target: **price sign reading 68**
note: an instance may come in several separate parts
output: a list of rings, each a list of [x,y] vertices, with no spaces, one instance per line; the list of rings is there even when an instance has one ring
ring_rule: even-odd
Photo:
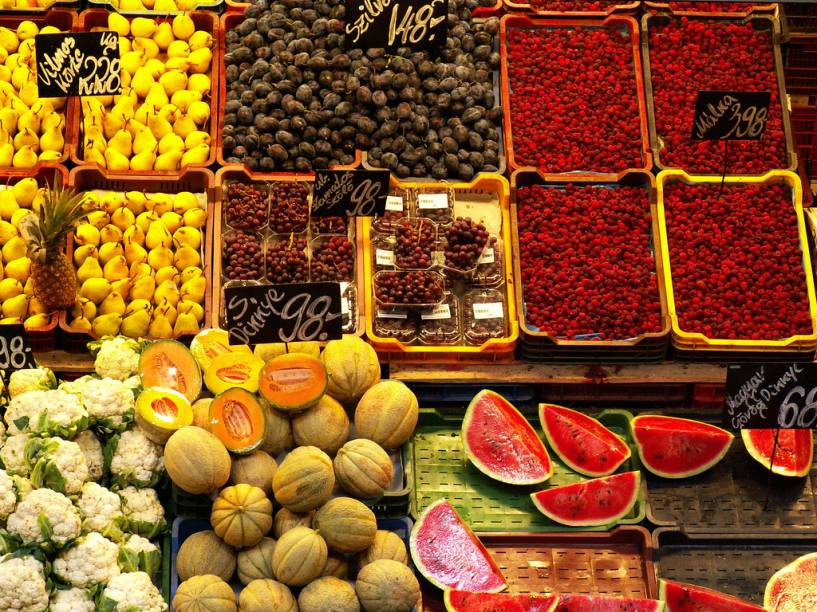
[[[786,429],[813,429],[817,423],[817,386],[807,391],[805,387],[798,385],[789,391],[781,403],[777,417],[779,427]]]

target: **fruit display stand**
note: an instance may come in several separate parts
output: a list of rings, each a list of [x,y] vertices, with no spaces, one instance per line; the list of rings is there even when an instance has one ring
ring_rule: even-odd
[[[492,333],[481,342],[474,336],[476,345],[463,340],[466,336],[466,322],[471,318],[465,316],[463,302],[454,283],[454,300],[458,305],[450,318],[459,319],[455,326],[457,330],[437,346],[432,340],[425,341],[406,338],[399,336],[385,336],[378,326],[379,313],[395,309],[383,307],[375,296],[375,278],[377,270],[401,270],[393,265],[394,255],[381,241],[390,240],[388,231],[378,232],[379,223],[387,224],[386,220],[363,219],[362,235],[364,248],[366,335],[384,361],[433,361],[437,363],[468,361],[509,361],[513,359],[513,352],[518,334],[515,310],[514,286],[510,247],[510,222],[508,204],[508,183],[503,177],[491,174],[483,174],[470,183],[405,182],[392,179],[391,188],[393,193],[409,194],[419,190],[448,193],[452,211],[450,220],[461,217],[474,218],[485,224],[491,236],[497,239],[491,250],[495,262],[499,262],[498,271],[483,272],[487,282],[474,283],[478,287],[487,287],[493,295],[502,294],[503,312],[502,330]],[[449,269],[457,279],[459,274],[441,264],[438,268],[446,275]],[[390,264],[382,264],[380,257],[390,252]],[[480,276],[480,265],[475,268],[475,276]],[[469,279],[463,279],[465,287],[471,286]]]
[[[207,218],[203,228],[200,249],[200,260],[206,282],[203,304],[203,319],[200,323],[200,328],[210,327],[214,304],[212,288],[212,268],[210,264],[214,246],[214,179],[212,173],[205,169],[186,169],[174,176],[149,176],[132,173],[106,173],[96,167],[80,166],[70,171],[69,186],[82,191],[90,191],[94,190],[124,192],[135,191],[147,194],[158,193],[173,194],[185,191],[201,195],[206,201]],[[61,348],[72,352],[84,353],[88,342],[97,336],[71,327],[68,311],[60,314]],[[177,335],[175,339],[188,343],[196,332],[192,331]]]
[[[503,0],[504,6],[511,11],[523,11],[544,17],[559,18],[590,17],[605,17],[613,13],[629,13],[634,12],[643,4],[640,0],[625,2],[595,1],[589,0],[564,2],[563,0],[535,0],[531,2],[521,2],[513,0]]]
[[[261,262],[256,275],[252,279],[230,280],[226,270],[229,260],[225,255],[226,241],[214,251],[213,263],[214,321],[224,322],[224,288],[238,284],[265,284],[271,280],[273,272],[266,270],[266,259],[271,245],[288,245],[283,248],[290,253],[295,240],[303,241],[306,245],[296,250],[303,259],[302,264],[307,267],[303,282],[312,274],[313,247],[318,246],[325,252],[330,245],[327,240],[338,239],[343,235],[335,232],[325,233],[315,230],[316,218],[310,218],[308,212],[311,202],[314,176],[282,173],[272,174],[258,174],[250,172],[242,166],[231,165],[221,168],[216,175],[216,202],[214,210],[215,235],[231,238],[237,231],[228,224],[230,185],[236,183],[247,185],[263,194],[266,201],[263,224],[254,230],[249,228],[246,235],[253,235],[263,249],[261,253]],[[351,278],[338,276],[334,279],[346,285],[342,294],[342,308],[346,316],[342,328],[345,333],[362,334],[365,327],[365,304],[359,292],[364,280],[362,249],[359,242],[361,220],[349,224],[345,231],[346,241],[354,247],[355,252]],[[297,232],[275,232],[268,228],[268,220],[276,218],[272,206],[272,190],[277,185],[285,188],[289,185],[304,185],[309,192],[302,202],[305,226]]]
[[[773,171],[762,177],[737,177],[691,176],[681,171],[667,170],[658,175],[658,211],[661,251],[670,319],[672,324],[672,340],[676,355],[680,357],[694,357],[698,359],[784,360],[793,356],[812,357],[817,346],[817,315],[813,276],[801,201],[802,194],[799,179],[795,174],[785,171]],[[665,202],[667,185],[678,182],[688,185],[710,185],[713,192],[722,181],[726,186],[783,185],[791,191],[791,200],[794,211],[805,279],[805,289],[808,306],[808,315],[811,322],[810,332],[780,339],[757,340],[743,339],[714,338],[682,328],[679,319],[679,305],[676,300],[678,290],[673,288],[671,248],[668,242],[667,217]]]
[[[123,7],[121,0],[88,0],[88,5],[92,8],[99,7],[109,11],[114,11],[127,16],[139,16],[153,18],[186,13],[190,11],[210,11],[219,12],[225,0],[194,0],[191,2],[177,2],[174,0],[170,0],[170,4],[176,5],[176,9],[172,11],[172,6],[168,5],[161,9],[155,7],[155,0],[152,4],[153,8],[139,8]],[[178,4],[187,5],[182,8]]]
[[[476,533],[499,566],[509,585],[509,592],[516,593],[566,592],[640,598],[658,597],[655,579],[649,533],[645,528],[636,526],[620,526],[607,533],[534,533],[530,532]],[[440,591],[423,580],[423,605],[426,612],[441,612],[445,609]]]
[[[551,165],[568,163],[576,164],[568,167],[539,168],[548,179],[556,178],[589,176],[600,180],[615,181],[618,173],[627,169],[651,170],[653,163],[648,134],[644,83],[639,50],[640,38],[638,23],[632,16],[614,14],[602,19],[547,19],[507,13],[502,19],[499,33],[501,66],[501,92],[505,149],[508,166],[511,171],[535,164],[529,159],[523,159],[520,152],[523,143],[518,130],[514,146],[513,118],[515,103],[513,83],[515,76],[512,64],[511,33],[525,31],[532,35],[542,32],[559,32],[567,37],[579,30],[595,33],[607,30],[616,32],[622,40],[628,41],[632,52],[632,65],[622,67],[628,72],[622,75],[627,81],[617,84],[617,96],[631,86],[637,113],[625,118],[631,122],[630,128],[637,124],[641,139],[637,146],[632,140],[623,143],[611,143],[606,149],[610,154],[627,145],[631,147],[632,159],[622,167],[612,168],[593,167],[594,161],[586,162],[590,150],[583,150],[581,156],[574,155],[577,159],[565,161],[561,152],[548,161]],[[579,97],[565,89],[566,100],[554,109],[547,97],[557,95],[557,91],[538,91],[535,100],[544,104],[541,108],[530,109],[531,102],[518,102],[529,112],[518,127],[528,129],[532,122],[542,123],[550,117],[557,118],[567,115],[573,123],[563,129],[576,130],[583,128],[594,131],[596,137],[607,138],[607,134],[602,135],[594,121],[595,113],[610,115],[607,106],[564,115],[557,110],[563,105],[584,104],[570,98]],[[555,62],[555,66],[544,65],[541,70],[566,71],[581,57],[574,53],[567,60],[565,50],[557,50],[546,57]],[[549,147],[566,140],[562,133],[554,132],[551,136],[553,143],[537,140],[535,144],[524,143],[528,149],[551,152]],[[604,77],[608,83],[613,77],[605,71],[614,68],[610,59],[610,65],[599,70],[598,82]],[[605,90],[586,93],[589,97],[599,96],[603,99],[614,94]],[[525,48],[523,57],[532,58],[537,51]],[[617,108],[617,118],[627,111]],[[567,87],[564,83],[554,85],[560,89]],[[522,69],[531,74],[531,65]],[[578,116],[586,123],[579,126]],[[528,81],[526,90],[533,84]],[[607,158],[603,163],[611,163]]]
[[[210,67],[206,74],[209,78],[210,84],[209,101],[206,96],[201,99],[209,104],[209,117],[204,125],[208,138],[209,154],[200,162],[193,162],[183,165],[190,168],[207,168],[216,161],[217,124],[217,118],[221,112],[217,96],[221,73],[215,52],[210,61]],[[79,99],[74,98],[77,102],[74,107],[73,130],[66,139],[70,144],[71,161],[79,165],[91,163],[87,159],[83,148],[84,136],[83,129],[84,111]],[[109,29],[108,18],[109,10],[92,8],[84,11],[79,15],[78,29],[82,31],[103,31]],[[214,46],[219,36],[218,17],[215,13],[206,11],[193,11],[188,14],[197,31],[205,32],[212,37]],[[182,150],[179,150],[179,157],[174,170],[151,169],[147,170],[132,168],[128,172],[141,172],[148,175],[177,172],[182,158]],[[174,17],[153,15],[157,24],[172,23]],[[166,54],[162,53],[158,56],[162,60],[167,59]],[[107,117],[112,109],[106,108],[104,112]],[[172,108],[172,105],[164,105],[164,109]],[[129,38],[134,39],[133,33],[129,33]],[[185,73],[185,85],[188,78]],[[133,161],[126,156],[126,161]],[[134,20],[128,19],[129,24]],[[140,98],[140,103],[145,101]]]
[[[543,485],[528,487],[516,487],[491,480],[467,461],[461,437],[462,418],[443,414],[433,410],[421,410],[417,429],[409,447],[412,475],[411,515],[416,519],[424,509],[439,499],[448,498],[469,525],[477,532],[509,531],[518,532],[599,531],[607,530],[615,526],[572,528],[557,524],[537,510],[528,494],[534,491],[584,480],[581,476],[553,457],[554,475]],[[597,416],[603,424],[630,443],[629,432],[629,413],[624,410],[604,410]],[[638,498],[632,511],[615,524],[639,524],[645,516],[645,493],[642,483]],[[633,449],[632,456],[620,467],[619,473],[639,469],[638,454]]]
[[[547,179],[543,173],[530,169],[524,169],[512,173],[511,217],[514,271],[518,284],[516,295],[520,332],[519,355],[526,360],[535,361],[556,360],[566,362],[660,361],[665,358],[669,342],[669,323],[666,294],[663,285],[664,268],[660,257],[661,245],[658,230],[658,218],[655,197],[655,183],[652,175],[638,171],[623,172],[612,182],[598,182],[587,177],[577,178]],[[628,339],[614,340],[598,339],[592,332],[588,331],[589,338],[563,338],[537,328],[529,322],[526,313],[525,290],[522,271],[522,256],[520,240],[519,197],[520,189],[538,186],[545,190],[558,189],[563,191],[568,187],[584,188],[605,190],[626,187],[643,189],[646,195],[644,199],[649,207],[651,222],[646,229],[650,236],[650,251],[655,261],[655,269],[652,278],[657,281],[653,298],[660,306],[660,331],[649,331]],[[591,240],[592,235],[579,235],[577,239],[585,243]]]

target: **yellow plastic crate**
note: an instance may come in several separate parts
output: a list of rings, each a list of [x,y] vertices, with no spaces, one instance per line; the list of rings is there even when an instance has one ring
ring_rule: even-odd
[[[661,256],[663,264],[665,288],[668,304],[673,344],[679,349],[691,351],[748,352],[813,352],[817,347],[817,304],[802,202],[802,189],[799,177],[795,173],[785,170],[771,171],[761,176],[728,176],[723,179],[726,184],[786,184],[791,188],[793,206],[796,214],[803,262],[812,328],[812,334],[793,336],[778,340],[731,339],[711,338],[699,332],[689,332],[680,328],[672,284],[672,274],[664,202],[664,186],[669,183],[680,181],[690,184],[720,184],[723,177],[713,176],[690,175],[682,170],[670,169],[661,171],[657,177],[657,201]]]

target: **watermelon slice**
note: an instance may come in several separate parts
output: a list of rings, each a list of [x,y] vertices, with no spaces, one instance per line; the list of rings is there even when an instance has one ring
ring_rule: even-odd
[[[470,592],[446,589],[444,595],[445,606],[448,612],[553,612],[558,599],[558,595],[511,594]]]
[[[665,580],[660,580],[659,598],[666,603],[666,612],[763,612],[764,608],[755,605],[724,593],[703,587]]]
[[[465,453],[474,466],[491,478],[508,484],[525,485],[542,483],[552,476],[553,470],[550,458],[544,445],[534,429],[510,402],[493,391],[483,390],[478,393],[469,404],[462,426],[462,437]]]
[[[640,472],[633,471],[547,489],[531,494],[531,498],[538,509],[553,521],[570,526],[604,526],[616,522],[630,512],[638,499],[640,484]]]
[[[539,414],[541,424],[549,444],[563,462],[573,470],[581,474],[592,477],[606,476],[615,472],[631,455],[630,447],[620,438],[601,424],[598,420],[574,410],[550,404],[541,404]]]
[[[817,610],[817,581],[815,577],[817,573],[817,553],[812,553],[801,557],[786,566],[774,574],[765,587],[764,604],[765,608],[777,612],[796,612]]]
[[[417,520],[410,537],[410,549],[412,558],[418,570],[433,584],[441,589],[450,588],[475,592],[497,592],[507,589],[507,584],[499,568],[484,546],[447,500],[442,499],[429,506]]]
[[[813,442],[811,430],[776,429],[742,429],[741,433],[744,444],[749,454],[768,470],[771,463],[771,458],[774,450],[774,465],[771,472],[779,475],[793,477],[801,477],[806,475],[810,472],[813,460]],[[775,430],[779,432],[776,451],[774,447]]]
[[[553,612],[660,612],[664,610],[664,602],[651,599],[637,599],[592,595],[570,594],[562,594]]]
[[[717,464],[727,454],[733,439],[732,434],[716,426],[692,420],[674,417],[654,415],[644,415],[632,419],[631,426],[640,458],[645,468],[652,473],[665,478],[684,478],[700,474]]]

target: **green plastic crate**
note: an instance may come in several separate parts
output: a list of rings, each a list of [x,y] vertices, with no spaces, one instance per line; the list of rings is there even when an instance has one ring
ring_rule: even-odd
[[[435,410],[421,410],[418,427],[409,445],[409,453],[413,486],[410,508],[412,516],[416,519],[426,507],[441,498],[447,498],[475,532],[517,531],[536,532],[563,531],[604,531],[620,524],[638,524],[645,518],[646,498],[643,479],[637,502],[632,511],[622,519],[607,526],[572,528],[553,522],[536,509],[528,494],[547,487],[568,484],[587,479],[566,467],[550,450],[554,468],[553,476],[543,485],[525,486],[507,485],[488,478],[467,461],[461,442],[461,418],[444,415]],[[629,427],[632,415],[625,410],[609,409],[595,415],[604,425],[624,439],[631,448],[631,457],[620,467],[619,472],[642,469]],[[543,437],[536,418],[527,417]]]

